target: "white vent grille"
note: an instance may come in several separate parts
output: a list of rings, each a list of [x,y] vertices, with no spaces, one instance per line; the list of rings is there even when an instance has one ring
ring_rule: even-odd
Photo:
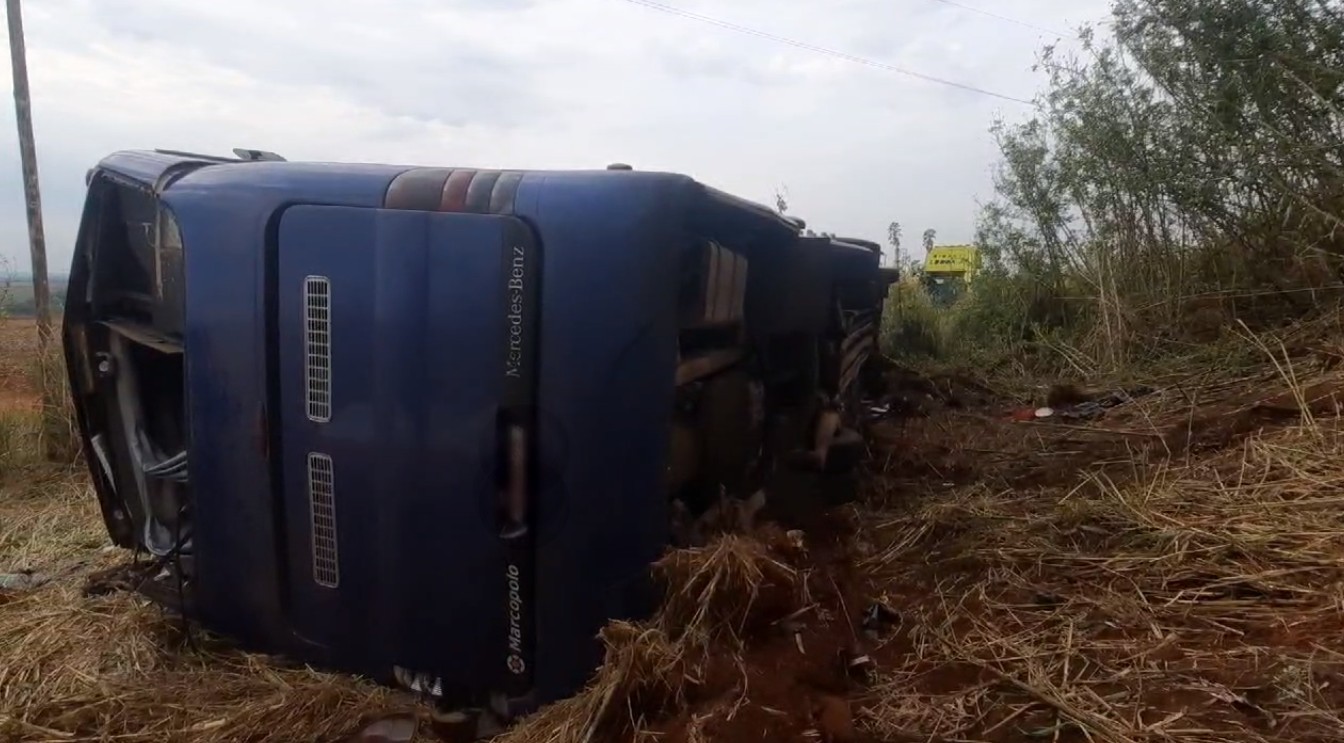
[[[305,279],[304,290],[305,324],[306,388],[307,414],[310,420],[324,423],[329,421],[331,416],[331,293],[328,277],[310,276]]]
[[[325,454],[312,452],[308,454],[308,483],[312,528],[313,577],[317,585],[335,589],[339,583],[338,550],[334,490],[334,473],[331,457]]]

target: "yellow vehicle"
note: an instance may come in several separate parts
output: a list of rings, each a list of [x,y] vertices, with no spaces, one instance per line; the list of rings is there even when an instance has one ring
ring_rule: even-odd
[[[949,305],[956,301],[965,291],[980,265],[978,250],[973,245],[953,245],[951,246],[935,246],[929,250],[924,266],[924,281],[926,289],[936,304]]]

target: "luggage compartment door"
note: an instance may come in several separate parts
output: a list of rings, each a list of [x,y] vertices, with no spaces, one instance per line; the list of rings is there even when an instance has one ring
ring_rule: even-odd
[[[449,697],[488,685],[494,690],[526,691],[531,668],[531,575],[528,461],[531,433],[534,313],[539,257],[528,226],[513,217],[297,205],[286,210],[279,223],[274,292],[279,455],[290,615],[300,637],[339,665],[383,669],[393,666],[431,675]]]

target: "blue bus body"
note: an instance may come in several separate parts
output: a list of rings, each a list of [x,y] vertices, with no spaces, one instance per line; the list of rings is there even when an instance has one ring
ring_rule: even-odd
[[[785,448],[810,449],[819,407],[840,410],[873,345],[885,282],[872,246],[803,237],[795,223],[679,175],[621,170],[533,172],[229,160],[155,151],[114,153],[90,172],[89,193],[72,270],[64,336],[75,402],[96,491],[113,541],[154,553],[183,578],[179,605],[194,619],[247,645],[387,680],[396,679],[449,699],[519,711],[575,692],[599,660],[595,634],[609,619],[644,615],[655,605],[647,567],[669,543],[669,505],[675,492],[756,489],[771,435],[790,439]],[[761,404],[797,418],[771,428]],[[739,447],[740,431],[753,443],[736,460],[714,453]]]

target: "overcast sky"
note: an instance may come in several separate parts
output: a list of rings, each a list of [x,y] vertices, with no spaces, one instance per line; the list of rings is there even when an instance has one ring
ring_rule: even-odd
[[[118,149],[159,147],[225,154],[234,146],[273,150],[293,159],[519,168],[586,168],[626,161],[637,168],[680,171],[735,194],[770,204],[776,189],[786,189],[793,212],[817,229],[883,241],[890,220],[903,222],[908,244],[932,226],[945,244],[970,240],[978,201],[989,197],[996,151],[987,130],[996,115],[1019,120],[1030,112],[1026,106],[839,59],[616,0],[25,0],[25,25],[49,253],[53,272],[66,271],[83,196],[83,173],[104,155]],[[1020,98],[1031,98],[1043,81],[1030,69],[1038,49],[1055,38],[1041,30],[978,14],[941,0],[662,0],[666,5]],[[18,273],[28,270],[25,218],[15,129],[8,94],[0,134],[0,252]],[[1105,18],[1108,0],[962,0],[958,2],[1043,28],[1066,30]]]

